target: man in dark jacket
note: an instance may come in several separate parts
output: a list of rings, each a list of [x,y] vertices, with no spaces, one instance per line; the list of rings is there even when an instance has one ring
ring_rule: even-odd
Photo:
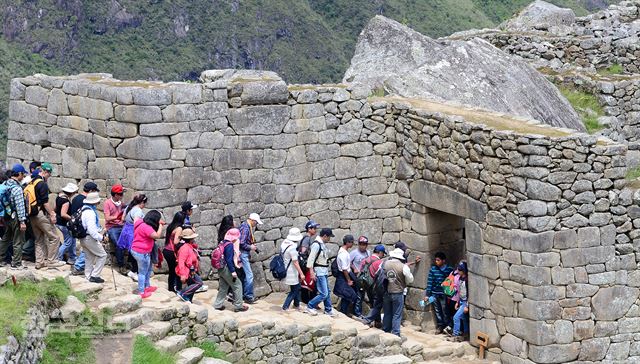
[[[53,167],[48,163],[42,163],[40,173],[30,183],[25,189],[29,188],[30,185],[35,185],[35,197],[36,203],[31,212],[29,217],[35,238],[36,260],[36,269],[40,269],[48,266],[53,267],[64,265],[64,262],[57,261],[57,250],[60,244],[60,239],[55,226],[56,218],[55,212],[49,201],[49,189],[47,182],[53,171]]]

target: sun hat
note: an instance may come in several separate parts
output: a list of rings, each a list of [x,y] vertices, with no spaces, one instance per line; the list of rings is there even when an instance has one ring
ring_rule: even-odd
[[[259,225],[264,224],[263,223],[258,213],[252,213],[249,215],[249,219],[252,220],[256,221]]]
[[[389,254],[390,257],[395,258],[400,260],[405,261],[404,252],[402,249],[398,248],[392,250]]]
[[[92,192],[88,193],[83,202],[85,204],[96,204],[100,202],[100,197],[98,192]]]
[[[180,237],[184,239],[188,239],[189,240],[194,239],[199,236],[198,235],[193,229],[189,228],[185,228],[181,233]]]
[[[226,232],[224,240],[230,241],[232,242],[239,239],[240,237],[240,233],[238,229],[236,228],[232,228]]]
[[[288,235],[286,239],[293,242],[298,242],[302,240],[303,236],[301,233],[300,229],[295,227],[290,229]]]
[[[62,190],[64,192],[69,193],[73,193],[77,192],[79,188],[78,187],[76,184],[72,183],[69,183],[63,187]]]

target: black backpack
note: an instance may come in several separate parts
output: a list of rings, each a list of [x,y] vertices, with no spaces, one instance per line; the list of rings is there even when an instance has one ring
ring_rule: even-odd
[[[379,270],[377,271],[373,280],[373,288],[374,294],[381,297],[386,294],[388,285],[388,280],[386,272],[384,266],[386,262],[385,260],[380,266]]]
[[[332,276],[337,277],[338,277],[344,274],[343,273],[339,268],[337,262],[337,258],[334,258],[331,264],[330,263],[331,272]]]
[[[87,231],[83,225],[81,216],[83,211],[90,209],[90,207],[84,206],[78,210],[73,214],[71,219],[67,223],[67,227],[72,237],[80,239],[87,237]]]
[[[283,255],[292,246],[290,246],[285,249],[285,251],[275,256],[270,263],[270,270],[274,278],[280,280],[286,278],[287,272],[292,260],[291,259],[285,267]]]

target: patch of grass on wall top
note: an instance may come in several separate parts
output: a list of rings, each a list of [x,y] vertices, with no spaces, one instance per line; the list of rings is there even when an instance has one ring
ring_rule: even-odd
[[[561,86],[559,89],[563,95],[569,102],[579,115],[583,122],[588,133],[592,134],[604,128],[604,126],[600,125],[598,121],[598,118],[604,115],[604,111],[597,99],[593,94],[588,93],[565,86]]]

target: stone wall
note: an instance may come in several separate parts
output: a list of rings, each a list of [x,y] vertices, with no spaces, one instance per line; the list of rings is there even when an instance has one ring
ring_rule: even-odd
[[[206,71],[197,84],[113,81],[108,75],[85,75],[61,78],[35,76],[12,81],[8,151],[10,162],[35,159],[54,163],[53,191],[66,183],[94,179],[103,191],[116,182],[150,196],[148,208],[160,208],[168,215],[186,198],[200,205],[193,219],[198,225],[199,243],[206,250],[215,246],[215,229],[224,213],[242,219],[255,210],[266,222],[256,234],[260,253],[253,257],[259,296],[283,288],[264,271],[290,226],[302,227],[309,217],[335,229],[337,240],[347,233],[369,236],[370,241],[390,245],[400,239],[409,243],[413,256],[423,257],[407,296],[407,317],[430,327],[430,316],[421,313],[416,304],[422,297],[429,264],[437,250],[448,250],[455,260],[466,252],[470,270],[471,329],[491,334],[491,357],[509,363],[639,359],[640,343],[634,337],[639,319],[636,256],[640,219],[635,192],[625,185],[627,147],[592,136],[546,127],[514,118],[474,110],[441,107],[415,100],[370,97],[370,90],[352,85],[287,85],[274,74],[243,71]]]
[[[24,327],[24,337],[18,339],[11,335],[7,337],[7,343],[0,348],[0,363],[8,363],[35,364],[40,362],[45,348],[45,339],[49,317],[48,310],[45,305],[34,305],[28,312]]]

